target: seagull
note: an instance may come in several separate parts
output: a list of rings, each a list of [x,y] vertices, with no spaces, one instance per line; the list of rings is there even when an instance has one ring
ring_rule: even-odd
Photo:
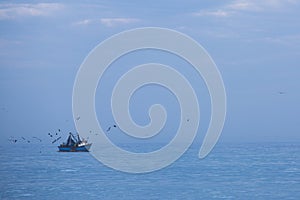
[[[32,137],[40,141],[41,142],[43,141],[39,138],[35,137]]]
[[[13,137],[10,137],[8,140],[13,143],[16,143],[18,140]]]
[[[56,139],[52,141],[52,145],[53,144],[59,140],[60,139],[62,138],[60,137],[56,138]]]
[[[109,128],[105,131],[108,132],[111,130],[111,127],[107,127]]]

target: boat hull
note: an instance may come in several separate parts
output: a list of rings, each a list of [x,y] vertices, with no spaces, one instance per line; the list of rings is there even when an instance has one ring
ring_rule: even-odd
[[[89,150],[91,146],[91,144],[86,144],[88,145],[79,146],[79,147],[73,146],[69,147],[71,146],[58,146],[59,152],[89,152]]]

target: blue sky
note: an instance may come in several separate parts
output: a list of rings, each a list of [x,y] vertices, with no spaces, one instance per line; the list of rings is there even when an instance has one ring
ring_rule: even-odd
[[[174,29],[189,35],[201,44],[209,53],[217,65],[223,77],[227,93],[228,103],[227,118],[220,142],[277,142],[300,141],[299,121],[300,117],[300,26],[299,15],[300,1],[294,0],[257,0],[247,1],[243,0],[221,1],[136,1],[84,1],[80,2],[67,1],[1,1],[0,9],[0,134],[4,137],[26,135],[44,137],[47,133],[60,128],[67,132],[75,130],[72,115],[72,90],[77,70],[88,53],[100,42],[121,31],[139,27],[154,26]],[[209,118],[208,97],[202,84],[196,95],[204,99],[202,107],[204,124],[199,131],[200,135],[205,133]],[[152,54],[172,65],[172,59],[169,55],[164,58],[154,53],[145,52],[136,59],[124,60],[127,65],[149,61]],[[144,102],[145,106],[139,103],[132,107],[133,114],[143,124],[147,119],[143,121],[144,111],[138,112],[153,102]],[[112,123],[111,114],[101,112],[98,117],[104,120],[100,123],[105,127]],[[161,94],[159,89],[150,88],[148,92]],[[174,102],[173,97],[166,97],[166,104]],[[193,72],[186,71],[187,78],[193,79]],[[99,111],[110,111],[100,105]],[[173,124],[178,120],[175,116],[169,123]],[[104,93],[109,96],[109,89],[104,87]],[[136,102],[144,98],[136,94]],[[168,126],[167,133],[177,127]],[[176,108],[170,107],[169,111],[177,113]],[[112,83],[108,77],[107,83]]]

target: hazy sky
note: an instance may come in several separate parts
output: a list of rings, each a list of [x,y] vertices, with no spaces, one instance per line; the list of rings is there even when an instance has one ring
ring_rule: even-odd
[[[77,71],[87,54],[100,42],[121,31],[139,27],[152,26],[170,28],[187,34],[200,43],[209,53],[217,65],[223,77],[228,100],[227,118],[220,142],[292,141],[300,142],[300,22],[300,0],[262,0],[186,1],[171,0],[165,1],[82,1],[78,3],[71,1],[23,1],[1,1],[0,8],[0,135],[4,137],[26,135],[44,137],[47,133],[60,128],[66,132],[75,130],[72,115],[72,89]],[[99,86],[97,94],[99,118],[104,129],[114,123],[108,105],[111,88],[121,72],[117,66],[132,66],[146,62],[162,62],[175,65],[176,69],[181,70],[196,88],[196,92],[201,101],[200,106],[202,119],[199,134],[204,134],[209,120],[209,97],[201,78],[193,77],[193,70],[186,70],[185,64],[170,55],[148,51],[122,59],[118,60],[107,74],[105,83]],[[131,108],[134,120],[141,124],[147,122],[147,110],[149,105],[160,101],[157,97],[163,97],[162,101],[171,113],[165,132],[168,133],[177,128],[179,119],[175,114],[179,112],[177,102],[171,94],[161,88],[149,87],[136,93]],[[117,133],[116,140],[124,137]]]

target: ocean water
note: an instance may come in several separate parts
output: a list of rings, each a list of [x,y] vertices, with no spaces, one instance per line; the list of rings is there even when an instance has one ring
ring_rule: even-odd
[[[55,146],[51,146],[10,144],[0,146],[0,199],[130,199],[300,199],[300,144],[292,144],[283,143],[279,144],[218,144],[208,157],[202,160],[197,158],[198,148],[193,146],[177,161],[165,169],[145,174],[129,174],[113,170],[101,164],[88,153],[59,153]]]

